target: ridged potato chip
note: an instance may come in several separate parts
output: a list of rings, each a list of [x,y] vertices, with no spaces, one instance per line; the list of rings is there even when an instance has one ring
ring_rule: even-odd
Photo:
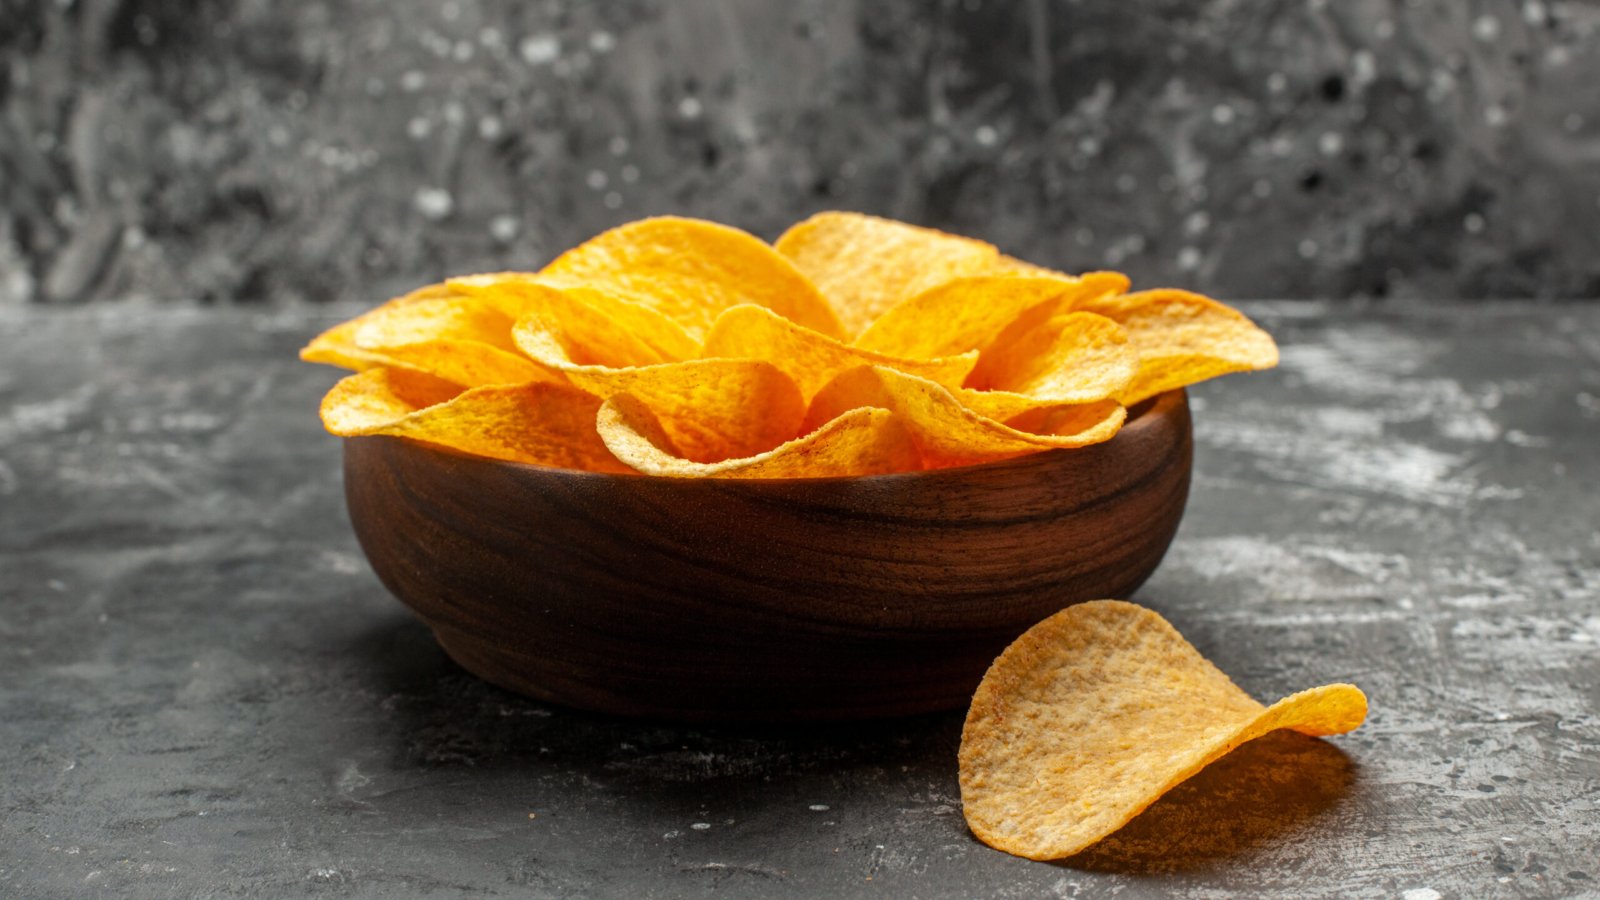
[[[562,333],[545,320],[532,315],[519,321],[512,332],[519,347],[537,362],[564,376],[570,383],[603,399],[627,392],[650,407],[683,456],[695,462],[707,463],[751,456],[770,450],[795,436],[805,415],[806,403],[793,379],[771,363],[748,359],[705,359],[638,367],[617,368],[573,363]]]
[[[814,284],[787,259],[763,241],[743,231],[715,223],[679,217],[661,217],[638,221],[610,230],[559,256],[539,273],[543,280],[560,287],[576,286],[605,289],[661,312],[696,338],[702,338],[718,314],[733,305],[751,304],[767,307],[785,318],[829,336],[844,336],[836,313]]]
[[[1052,317],[1039,326],[1004,334],[988,347],[957,398],[972,411],[1003,422],[1038,407],[1042,403],[1083,404],[1116,397],[1139,370],[1139,356],[1132,348],[1126,331],[1110,319],[1092,313],[1072,312]]]
[[[833,305],[847,335],[859,335],[873,320],[895,305],[954,278],[978,274],[995,265],[1000,252],[990,244],[882,218],[849,212],[822,212],[791,227],[773,245],[812,280]],[[894,348],[872,348],[899,355],[941,356],[964,352],[972,347],[927,354],[906,353]]]
[[[325,396],[320,412],[327,431],[340,436],[385,435],[412,439],[490,458],[541,465],[607,472],[623,472],[629,469],[613,457],[594,428],[600,399],[570,386],[546,382],[506,386],[486,386],[463,391],[443,379],[404,370],[374,368],[344,378]]]
[[[615,457],[646,474],[674,477],[803,478],[857,476],[916,470],[921,462],[915,445],[895,414],[883,409],[861,408],[849,411],[812,432],[755,456],[702,464],[683,457],[648,406],[630,395],[620,394],[609,398],[600,410],[596,428]]]
[[[1105,296],[1076,304],[1073,308],[1106,316],[1124,326],[1141,358],[1139,372],[1121,394],[1122,401],[1129,406],[1160,393],[1233,372],[1267,369],[1277,365],[1279,354],[1273,339],[1238,311],[1202,295],[1175,289],[1161,289],[1117,296]]]
[[[1097,272],[1078,278],[1063,276],[1016,277],[987,275],[951,280],[900,303],[876,319],[855,341],[855,347],[905,357],[926,358],[958,354],[974,349],[983,350],[1026,312],[1042,309],[1047,314],[1102,295],[1122,292],[1128,285],[1125,275]]]
[[[716,320],[701,351],[702,358],[728,357],[762,359],[773,363],[793,377],[807,400],[835,375],[846,369],[862,365],[881,365],[922,377],[951,388],[960,387],[979,359],[975,351],[960,355],[930,359],[901,358],[856,348],[791,322],[761,307],[745,305],[729,308]]]
[[[1318,737],[1350,731],[1365,721],[1367,698],[1351,684],[1331,684],[1303,691],[1265,707],[1244,693],[1157,614],[1127,602],[1105,600],[1071,606],[1029,629],[996,659],[976,691],[965,722],[959,753],[959,777],[964,814],[973,834],[992,847],[1029,859],[1055,860],[1076,854],[1123,826],[1170,789],[1241,744],[1280,727]]]
[[[1049,410],[1053,415],[1037,419],[1051,429],[1049,433],[1028,432],[983,416],[963,406],[955,394],[936,383],[884,367],[867,366],[846,370],[827,384],[812,400],[803,428],[808,430],[861,406],[889,409],[898,415],[916,443],[925,467],[932,468],[972,464],[1003,459],[1047,449],[1079,447],[1108,440],[1115,435],[1125,418],[1125,410],[1115,401],[1073,405],[1039,404],[1036,410]]]
[[[662,363],[694,358],[699,350],[698,342],[676,323],[654,309],[595,288],[584,286],[555,287],[542,281],[537,274],[507,272],[450,279],[450,286],[479,297],[515,321],[530,315],[542,316],[565,332],[581,363],[618,367]]]

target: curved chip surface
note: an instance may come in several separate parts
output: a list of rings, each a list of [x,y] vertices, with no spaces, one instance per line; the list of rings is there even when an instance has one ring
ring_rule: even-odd
[[[960,785],[965,817],[975,836],[994,848],[1031,859],[1055,860],[1076,854],[1123,826],[1169,790],[1242,743],[1282,727],[1316,737],[1344,733],[1361,725],[1367,713],[1366,695],[1350,684],[1328,684],[1297,693],[1266,707],[1254,700],[1204,657],[1158,614],[1125,601],[1103,600],[1074,605],[1030,628],[996,659],[976,691],[966,719],[959,752]]]

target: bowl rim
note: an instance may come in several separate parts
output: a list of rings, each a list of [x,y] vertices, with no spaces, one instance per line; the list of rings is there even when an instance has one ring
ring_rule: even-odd
[[[704,483],[729,485],[880,485],[1036,464],[1042,459],[1059,459],[1061,454],[1071,454],[1109,445],[1125,433],[1144,431],[1159,419],[1169,416],[1178,408],[1188,406],[1186,388],[1180,387],[1149,397],[1129,407],[1127,419],[1115,436],[1105,442],[1074,448],[1052,448],[995,461],[950,467],[853,476],[775,477],[698,477],[657,475],[641,472],[602,472],[497,459],[419,440],[391,435],[346,436],[342,441],[379,439],[394,441],[437,455],[522,470],[541,476],[579,480],[642,480],[661,483]]]

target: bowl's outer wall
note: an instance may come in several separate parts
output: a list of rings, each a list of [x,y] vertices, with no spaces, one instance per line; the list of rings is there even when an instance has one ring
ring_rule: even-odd
[[[606,475],[502,463],[389,437],[347,439],[345,446],[346,495],[357,536],[380,580],[432,628],[448,653],[471,672],[509,689],[558,703],[619,714],[698,720],[840,719],[914,713],[962,706],[997,653],[1029,626],[1072,602],[1129,595],[1157,566],[1176,530],[1187,498],[1192,458],[1191,420],[1184,393],[1165,394],[1110,442],[1082,449],[1045,452],[986,466],[860,479],[741,481]]]

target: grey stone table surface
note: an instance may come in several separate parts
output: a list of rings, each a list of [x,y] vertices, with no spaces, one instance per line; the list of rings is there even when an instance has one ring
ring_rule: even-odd
[[[1326,741],[1274,734],[1226,757],[1099,846],[1059,865],[1030,862],[990,850],[969,836],[961,815],[954,761],[962,713],[850,726],[713,728],[617,720],[534,703],[478,682],[454,666],[369,573],[343,512],[338,442],[320,431],[315,404],[338,373],[295,361],[306,336],[354,309],[251,311],[115,307],[67,312],[0,310],[0,897],[550,896],[933,897],[1360,895],[1406,897],[1597,896],[1600,884],[1600,308],[1438,304],[1402,309],[1266,303],[1249,306],[1285,346],[1281,369],[1198,387],[1196,480],[1186,520],[1165,562],[1135,599],[1160,611],[1246,690],[1268,700],[1323,681],[1352,680],[1370,694],[1372,716],[1358,732]]]

